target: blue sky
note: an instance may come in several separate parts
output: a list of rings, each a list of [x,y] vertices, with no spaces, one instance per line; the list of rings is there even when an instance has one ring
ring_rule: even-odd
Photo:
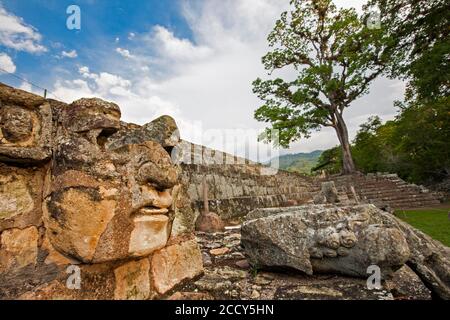
[[[46,87],[50,87],[57,76],[59,69],[72,70],[75,62],[60,58],[62,51],[71,52],[75,50],[77,54],[76,65],[91,65],[93,71],[105,68],[102,62],[105,54],[117,47],[116,38],[120,39],[119,44],[125,47],[130,41],[130,34],[144,33],[156,25],[166,26],[178,37],[192,39],[192,34],[184,18],[180,14],[180,2],[176,0],[158,0],[136,1],[102,0],[97,1],[89,0],[82,1],[50,0],[29,0],[25,1],[9,0],[0,1],[5,10],[23,19],[26,24],[35,28],[43,37],[41,42],[48,50],[42,54],[31,54],[1,46],[14,60],[17,67],[17,72]],[[81,30],[69,30],[66,26],[66,19],[70,16],[66,12],[67,7],[73,4],[78,5],[81,9],[82,26]]]
[[[256,145],[257,130],[263,129],[265,125],[254,120],[253,113],[260,103],[252,92],[251,82],[258,77],[268,77],[260,59],[268,50],[266,37],[283,11],[289,8],[288,0],[97,0],[72,1],[60,0],[0,0],[0,68],[48,89],[53,95],[48,96],[69,103],[82,97],[97,97],[116,102],[121,108],[123,121],[143,124],[163,114],[169,114],[175,118],[185,139],[244,156],[245,144]],[[385,119],[392,119],[397,114],[392,101],[402,98],[404,90],[403,82],[381,78],[372,85],[370,94],[356,101],[345,114],[351,137],[369,116],[376,114]],[[332,147],[338,143],[335,132],[326,129],[312,135],[311,139],[293,143],[290,149],[281,152],[305,152]],[[73,4],[79,5],[81,12],[81,30],[68,30],[66,26],[66,8]],[[0,81],[42,95],[41,90],[0,71]],[[339,6],[360,8],[363,2],[359,0],[334,0]],[[225,146],[220,135],[225,132],[238,143]],[[287,71],[279,75],[290,77],[293,72]]]

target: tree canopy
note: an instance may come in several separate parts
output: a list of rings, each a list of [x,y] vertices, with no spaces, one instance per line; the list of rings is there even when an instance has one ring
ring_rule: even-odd
[[[389,76],[408,80],[407,92],[405,97],[407,101],[418,100],[433,101],[440,97],[449,96],[450,70],[450,39],[449,35],[450,31],[449,25],[450,17],[450,2],[446,0],[369,0],[367,8],[375,6],[379,8],[381,22],[391,41],[388,51],[391,57],[387,62]]]

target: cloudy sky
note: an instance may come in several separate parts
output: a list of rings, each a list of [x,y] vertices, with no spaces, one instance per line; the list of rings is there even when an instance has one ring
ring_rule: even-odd
[[[265,77],[266,73],[261,64],[261,58],[268,50],[266,38],[280,14],[288,8],[289,0],[147,0],[137,1],[101,0],[68,1],[64,0],[0,0],[0,81],[18,87],[41,94],[42,90],[5,72],[14,74],[49,90],[51,98],[71,102],[82,97],[98,97],[115,102],[121,106],[124,121],[143,124],[163,114],[172,115],[177,120],[183,138],[215,148],[244,155],[244,144],[254,145],[256,133],[265,126],[253,119],[253,113],[260,103],[252,92],[251,82],[258,77]],[[403,82],[384,79],[379,79],[372,85],[370,94],[354,102],[345,115],[352,136],[370,115],[378,114],[384,119],[390,119],[397,113],[392,102],[403,97]],[[313,134],[311,139],[293,143],[289,149],[281,153],[305,152],[332,147],[338,143],[334,131],[328,129]],[[81,10],[81,30],[69,30],[66,25],[68,5],[77,4]],[[218,133],[217,128],[235,138],[235,144],[205,137],[204,133]],[[360,8],[364,1],[356,0],[335,0],[338,6]],[[244,143],[243,135],[251,141]]]

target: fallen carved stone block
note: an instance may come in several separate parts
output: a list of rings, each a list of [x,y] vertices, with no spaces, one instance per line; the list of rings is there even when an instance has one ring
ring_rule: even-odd
[[[447,248],[388,213],[382,211],[371,205],[346,206],[341,207],[330,205],[309,205],[300,207],[286,208],[258,209],[250,213],[242,227],[242,244],[251,264],[256,267],[282,269],[286,268],[298,270],[307,274],[320,273],[338,274],[366,278],[368,277],[368,267],[374,265],[380,268],[383,279],[388,278],[403,265],[408,264],[416,272],[427,287],[436,295],[445,299],[450,299],[450,256]]]

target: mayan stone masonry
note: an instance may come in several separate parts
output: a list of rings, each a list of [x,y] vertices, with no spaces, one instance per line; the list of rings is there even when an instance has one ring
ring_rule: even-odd
[[[175,120],[165,115],[142,126],[123,122],[119,105],[98,99],[81,99],[68,104],[48,99],[0,84],[0,299],[105,299],[128,300],[200,298],[310,298],[316,295],[349,298],[378,297],[364,286],[368,265],[380,265],[384,281],[407,272],[406,282],[413,280],[435,297],[450,299],[450,254],[448,248],[381,209],[386,204],[394,207],[408,202],[414,205],[437,203],[436,196],[419,187],[409,185],[392,176],[348,176],[319,179],[279,170],[274,171],[263,165],[181,140]],[[228,225],[213,233],[195,231],[197,216],[204,211],[204,203]],[[251,270],[273,270],[271,281],[252,276]],[[296,276],[286,276],[284,270],[295,270]],[[321,273],[334,276],[332,281],[320,277]],[[300,289],[291,290],[296,282]]]
[[[145,126],[130,125],[120,121],[121,112],[118,106],[98,99],[81,99],[69,105],[0,85],[0,299],[151,299],[165,296],[181,284],[202,274],[203,266],[200,251],[192,232],[194,223],[189,201],[186,197],[186,187],[180,184],[180,168],[172,163],[169,152],[178,143],[179,135],[174,119],[162,117]]]

